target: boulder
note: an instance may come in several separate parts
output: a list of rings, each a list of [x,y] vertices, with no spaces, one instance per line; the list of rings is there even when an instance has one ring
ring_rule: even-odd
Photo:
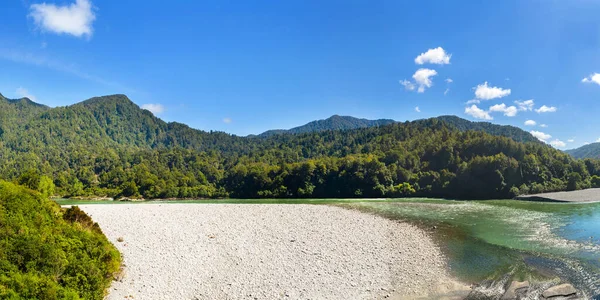
[[[571,284],[560,284],[562,285],[555,286],[548,289],[543,292],[542,295],[544,298],[549,299],[553,297],[566,297],[574,295],[578,292],[577,291]]]
[[[512,282],[504,294],[501,298],[501,300],[508,300],[517,299],[518,294],[526,292],[529,287],[530,286],[528,281],[521,282],[517,281],[512,281]]]

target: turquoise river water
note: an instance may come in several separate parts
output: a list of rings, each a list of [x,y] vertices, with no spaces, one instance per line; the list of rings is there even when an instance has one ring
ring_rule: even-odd
[[[600,298],[600,203],[554,203],[508,200],[456,201],[433,199],[380,199],[376,200],[356,199],[349,200],[345,199],[327,200],[321,199],[283,200],[196,200],[133,202],[142,204],[161,203],[258,203],[336,205],[360,210],[416,224],[432,233],[449,258],[450,269],[453,274],[464,281],[476,283],[485,280],[495,280],[508,274],[523,279],[539,279],[560,278],[573,284],[593,298]],[[110,203],[116,204],[132,202],[56,200],[61,205],[73,204]]]

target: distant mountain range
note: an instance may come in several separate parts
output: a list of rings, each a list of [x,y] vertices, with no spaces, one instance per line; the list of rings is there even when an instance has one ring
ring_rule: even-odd
[[[304,125],[292,128],[287,130],[281,129],[267,131],[259,135],[261,137],[266,137],[281,134],[299,134],[303,133],[324,131],[331,130],[347,130],[388,125],[389,124],[396,123],[396,121],[389,119],[382,119],[374,120],[362,119],[349,116],[345,116],[333,115],[333,116],[323,120],[312,121]]]
[[[363,128],[384,126],[398,122],[390,119],[380,119],[374,120],[362,119],[349,116],[343,116],[335,115],[331,117],[323,120],[313,121],[301,126],[296,127],[286,130],[269,130],[257,136],[260,137],[268,137],[283,134],[298,134],[331,130],[347,130]],[[444,122],[450,126],[461,131],[466,131],[471,130],[478,131],[482,131],[492,135],[508,137],[518,142],[524,142],[543,143],[528,132],[517,127],[505,125],[499,125],[487,122],[473,122],[454,116],[447,115],[428,119],[416,120],[417,123],[427,122],[434,119]]]
[[[600,143],[592,143],[575,149],[566,150],[565,152],[578,159],[593,158],[600,158]]]

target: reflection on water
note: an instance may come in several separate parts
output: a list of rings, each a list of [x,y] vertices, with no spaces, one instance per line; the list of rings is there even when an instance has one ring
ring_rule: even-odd
[[[142,203],[251,203],[296,204],[300,203],[337,205],[364,210],[391,218],[407,221],[421,225],[434,233],[450,259],[450,268],[455,275],[467,281],[476,282],[486,279],[498,279],[509,273],[518,278],[531,278],[536,275],[541,278],[558,276],[572,283],[590,295],[600,295],[600,203],[574,204],[532,202],[509,200],[467,201],[457,201],[426,199],[395,199],[363,200],[350,199],[254,200],[228,200],[206,200],[154,201]],[[57,200],[61,204],[89,204],[89,201]],[[123,203],[121,202],[103,201],[93,203]]]

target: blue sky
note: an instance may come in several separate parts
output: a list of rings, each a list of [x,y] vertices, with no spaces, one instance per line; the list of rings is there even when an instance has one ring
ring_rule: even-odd
[[[245,135],[276,128],[289,128],[336,114],[368,118],[390,118],[401,121],[451,114],[472,120],[487,120],[495,123],[519,126],[561,149],[572,148],[600,139],[600,74],[600,43],[600,1],[594,1],[370,1],[167,1],[49,0],[5,0],[0,11],[0,93],[10,98],[29,96],[38,102],[51,106],[69,105],[95,96],[119,93],[127,94],[137,104],[149,108],[164,120],[182,122],[202,130],[216,130]]]

